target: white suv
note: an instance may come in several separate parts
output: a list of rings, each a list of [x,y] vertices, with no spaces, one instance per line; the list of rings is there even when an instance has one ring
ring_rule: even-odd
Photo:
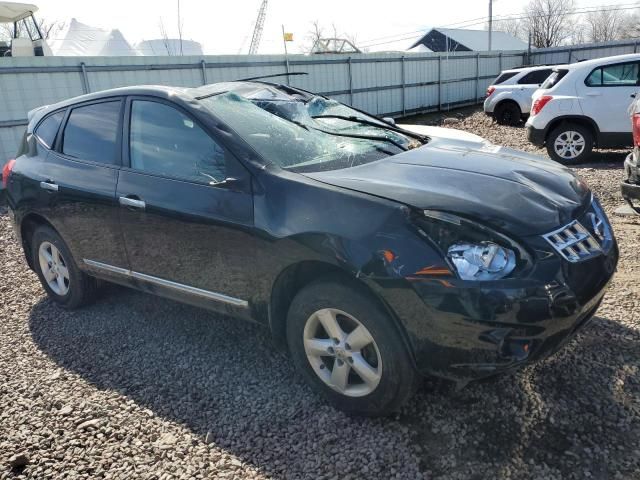
[[[554,68],[554,72],[534,94],[531,114],[526,124],[528,140],[533,144],[546,147],[551,158],[563,164],[575,164],[588,158],[593,148],[624,148],[632,145],[632,136],[628,113],[628,109],[634,95],[640,90],[640,54],[630,54],[596,59]]]
[[[506,70],[501,73],[487,90],[484,105],[484,110],[486,114],[494,118],[500,125],[517,125],[520,121],[528,116],[531,106],[531,96],[541,85],[552,72],[552,66],[536,66]]]

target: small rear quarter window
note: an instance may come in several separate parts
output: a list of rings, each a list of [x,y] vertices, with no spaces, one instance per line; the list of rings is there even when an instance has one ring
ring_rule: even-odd
[[[560,69],[558,70],[554,70],[551,74],[540,87],[542,89],[548,89],[552,88],[560,82],[569,71],[565,69]]]
[[[36,136],[46,147],[50,149],[53,147],[59,127],[64,117],[65,111],[59,111],[44,118],[37,127],[35,131]]]
[[[541,70],[537,70],[530,72],[522,77],[518,82],[518,84],[534,85],[538,85],[543,83],[549,76],[553,71],[550,69],[545,69]]]
[[[493,85],[497,85],[503,83],[518,74],[518,72],[504,72],[499,75],[493,83]]]

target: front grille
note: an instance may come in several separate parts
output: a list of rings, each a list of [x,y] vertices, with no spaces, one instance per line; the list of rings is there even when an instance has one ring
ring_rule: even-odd
[[[575,220],[569,224],[557,230],[543,236],[560,255],[567,261],[574,263],[589,259],[602,253],[602,248],[587,229],[578,221]]]

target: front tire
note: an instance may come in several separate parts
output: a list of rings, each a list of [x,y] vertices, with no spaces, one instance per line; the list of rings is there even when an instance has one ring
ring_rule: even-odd
[[[96,295],[96,280],[78,269],[66,244],[57,232],[47,226],[40,226],[35,231],[32,237],[32,263],[43,287],[51,300],[65,308],[72,310],[92,302]]]
[[[548,136],[546,140],[546,146],[549,156],[554,160],[565,165],[574,165],[583,162],[590,156],[593,149],[594,138],[590,129],[578,124],[570,123],[566,123],[554,129]]]
[[[372,416],[386,415],[396,411],[413,393],[418,383],[419,377],[412,364],[408,351],[390,317],[369,294],[342,282],[327,280],[314,283],[306,287],[297,294],[290,307],[287,320],[287,341],[295,365],[312,388],[324,396],[337,408],[346,412]]]

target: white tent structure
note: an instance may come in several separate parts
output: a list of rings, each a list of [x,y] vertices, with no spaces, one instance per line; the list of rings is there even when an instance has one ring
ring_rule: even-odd
[[[119,30],[105,30],[90,26],[79,22],[74,18],[65,30],[59,34],[59,38],[50,41],[50,47],[54,54],[58,56],[134,56],[138,55],[135,49],[132,48]]]

